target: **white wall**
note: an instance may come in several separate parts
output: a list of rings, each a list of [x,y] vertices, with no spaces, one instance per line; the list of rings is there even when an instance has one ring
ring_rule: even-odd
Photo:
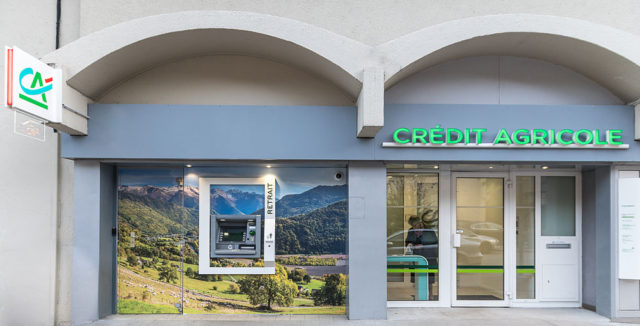
[[[13,113],[0,107],[0,259],[0,325],[53,325],[55,288],[56,244],[58,137],[48,128],[46,132],[46,142],[41,142],[13,133]],[[42,0],[0,1],[0,45],[15,45],[38,57],[55,49],[55,26],[56,2]],[[4,53],[0,68],[4,70]],[[0,88],[5,87],[0,80]]]
[[[97,101],[103,103],[158,104],[231,105],[322,105],[353,106],[355,99],[331,83],[321,78],[291,66],[260,58],[235,55],[217,55],[192,58],[166,64],[147,71],[115,87]]]
[[[509,104],[570,105],[595,105],[624,104],[616,97],[610,92],[596,83],[573,71],[561,66],[538,60],[519,57],[499,56],[482,56],[465,58],[444,63],[421,71],[401,81],[386,91],[385,102],[391,104]]]
[[[249,11],[290,18],[316,25],[371,45],[378,44],[425,27],[448,21],[467,17],[511,13],[524,13],[571,17],[608,25],[640,35],[640,25],[636,22],[640,14],[640,4],[635,0],[616,0],[614,5],[611,1],[601,0],[567,0],[560,2],[553,0],[519,1],[485,0],[480,3],[475,0],[420,0],[400,0],[396,1],[380,0],[319,1],[315,0],[276,0],[264,1],[242,0],[212,0],[208,1],[194,0],[158,0],[154,1],[136,0],[81,0],[80,35],[86,35],[111,25],[139,17],[186,10],[224,10]]]

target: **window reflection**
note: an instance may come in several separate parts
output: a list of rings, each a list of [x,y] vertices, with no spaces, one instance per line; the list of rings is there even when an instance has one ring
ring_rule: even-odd
[[[439,246],[438,233],[439,228],[438,203],[438,174],[390,174],[387,178],[387,245],[388,301],[422,301],[438,299],[438,250]]]

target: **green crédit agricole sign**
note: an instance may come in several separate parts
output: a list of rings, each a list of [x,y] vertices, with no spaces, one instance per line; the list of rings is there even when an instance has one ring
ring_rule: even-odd
[[[393,136],[394,142],[384,142],[383,147],[472,147],[489,148],[493,147],[502,148],[506,147],[525,148],[597,148],[620,149],[628,148],[628,144],[623,144],[622,137],[623,130],[611,129],[602,131],[585,129],[574,130],[570,129],[521,129],[509,130],[505,128],[499,129],[494,137],[489,137],[487,128],[468,128],[464,129],[443,128],[438,125],[432,129],[416,128],[399,128],[394,131]]]

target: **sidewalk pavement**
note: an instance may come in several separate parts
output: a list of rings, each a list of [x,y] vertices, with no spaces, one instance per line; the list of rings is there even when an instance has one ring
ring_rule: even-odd
[[[343,316],[303,315],[114,315],[90,324],[94,326],[174,326],[180,325],[195,326],[214,325],[218,326],[235,325],[250,325],[254,326],[267,325],[287,326],[294,325],[314,326],[353,325],[391,325],[458,326],[524,326],[543,325],[554,326],[629,325],[631,324],[615,323],[591,311],[577,308],[388,308],[388,320],[348,320]]]

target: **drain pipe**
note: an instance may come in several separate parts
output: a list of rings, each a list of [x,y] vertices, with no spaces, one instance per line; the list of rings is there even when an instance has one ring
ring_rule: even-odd
[[[58,49],[60,46],[60,31],[61,11],[61,1],[63,0],[57,0],[57,4],[56,21],[56,32],[55,49]]]

